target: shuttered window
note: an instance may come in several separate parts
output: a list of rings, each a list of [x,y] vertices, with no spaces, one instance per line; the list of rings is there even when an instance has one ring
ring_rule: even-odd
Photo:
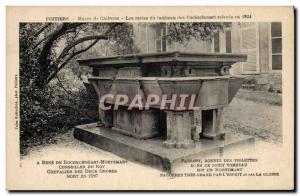
[[[258,29],[256,23],[246,22],[248,23],[241,23],[241,52],[247,54],[248,56],[247,62],[242,63],[243,74],[244,73],[257,73],[258,71],[258,58],[259,60],[258,53],[258,45],[259,47],[258,40]]]
[[[231,30],[229,29],[227,29],[223,31],[225,32],[215,32],[212,38],[212,52],[217,53],[232,53],[232,45]]]
[[[156,40],[155,42],[156,52],[165,52],[166,50],[166,24],[159,24],[161,25],[157,25],[155,30],[156,34]]]
[[[220,51],[220,40],[219,36],[220,36],[219,32],[218,32],[214,34],[213,39],[214,52],[217,53],[221,52]]]
[[[272,70],[282,70],[282,30],[281,23],[279,22],[272,22],[271,25],[271,42],[272,48],[271,46],[272,52]]]
[[[225,39],[226,43],[226,53],[232,53],[231,38],[231,30],[227,30],[226,32],[225,30],[225,38],[226,40]]]

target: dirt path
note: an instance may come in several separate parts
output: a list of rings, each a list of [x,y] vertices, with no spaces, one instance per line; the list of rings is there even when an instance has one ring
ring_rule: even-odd
[[[235,98],[231,103],[228,108],[226,108],[224,112],[224,116],[223,125],[225,129],[236,132],[240,132],[247,135],[251,135],[262,139],[266,141],[278,143],[282,140],[282,107],[280,106],[274,105],[258,102],[251,101]]]

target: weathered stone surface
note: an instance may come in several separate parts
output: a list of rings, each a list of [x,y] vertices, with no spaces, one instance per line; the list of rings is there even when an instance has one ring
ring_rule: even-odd
[[[183,148],[179,149],[175,148],[165,148],[162,139],[158,138],[146,140],[140,140],[121,134],[111,132],[111,129],[101,128],[97,127],[95,123],[77,126],[76,125],[74,132],[74,137],[84,142],[115,154],[126,159],[142,163],[161,170],[169,172],[173,172],[176,165],[181,164],[181,159],[196,158],[202,158],[208,155],[224,155],[228,150],[242,146],[246,149],[254,149],[255,142],[253,138],[246,136],[241,136],[237,137],[231,134],[227,135],[226,140],[217,140],[201,139],[199,142],[195,143],[195,148],[191,148],[187,149]]]
[[[112,77],[108,77],[100,76],[102,77],[97,77],[97,79],[91,78],[89,78],[89,82],[93,85],[95,90],[96,90],[98,97],[98,101],[100,102],[100,98],[104,95],[108,93],[109,93],[113,83],[113,79]],[[101,126],[108,127],[112,127],[113,119],[112,115],[112,111],[105,111],[100,108],[100,103],[99,105],[99,125]]]
[[[199,141],[200,139],[200,135],[202,131],[202,110],[196,110],[192,112],[191,113],[191,119],[192,123],[191,121],[192,127],[192,139],[195,141]]]
[[[180,112],[168,111],[166,112],[167,116],[167,138],[164,144],[167,148],[190,148],[195,146],[194,142],[191,138],[191,112],[187,111]]]
[[[131,111],[130,111],[123,109],[119,109],[121,110],[114,111],[113,130],[117,131],[117,132],[137,138],[142,139],[148,139],[158,135],[159,133],[159,124],[161,119],[160,118],[159,111],[154,110],[142,111],[137,110]]]
[[[228,79],[224,78],[223,79],[209,80],[203,80],[202,85],[200,91],[198,95],[198,98],[196,102],[196,105],[201,107],[202,110],[212,109],[222,107],[228,105]]]
[[[126,95],[131,99],[133,99],[134,96],[139,94],[143,95],[144,94],[141,88],[141,86],[139,80],[133,79],[134,80],[124,79],[115,79],[114,82],[115,88],[112,93],[112,94],[117,95]]]
[[[148,69],[144,67],[151,66],[150,73],[142,71],[143,75],[148,77],[155,76],[163,77],[164,75],[168,77],[176,76],[186,76],[186,74],[190,72],[188,68],[192,67],[195,69],[193,74],[199,76],[216,75],[220,75],[220,71],[221,67],[227,66],[231,66],[234,62],[245,62],[247,59],[247,55],[235,54],[230,54],[192,53],[179,52],[175,51],[175,52],[156,53],[150,54],[137,54],[120,56],[85,59],[78,60],[80,65],[88,66],[92,67],[96,69],[106,67],[112,67],[116,68],[125,67],[130,67],[134,66],[141,67],[145,70]],[[187,72],[184,69],[184,67],[188,67]],[[162,66],[166,66],[167,68],[161,69]],[[196,69],[201,69],[201,71],[196,71]]]
[[[119,69],[117,75],[117,77],[124,77],[133,78],[140,77],[142,76],[141,69],[140,67],[123,67]]]
[[[115,77],[116,73],[117,75],[118,69],[114,67],[106,67],[104,68],[100,68],[96,69],[99,77],[111,77],[111,78]]]

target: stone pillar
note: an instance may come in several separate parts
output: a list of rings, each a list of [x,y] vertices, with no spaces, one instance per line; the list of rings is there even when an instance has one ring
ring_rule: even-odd
[[[199,141],[200,139],[200,134],[202,131],[202,110],[196,110],[192,112],[192,139],[195,141]]]
[[[214,109],[212,110],[212,114],[211,119],[208,120],[211,122],[207,122],[205,123],[210,123],[211,127],[210,125],[209,128],[204,129],[202,135],[207,138],[212,139],[224,139],[225,135],[226,134],[222,132],[221,124],[221,120],[222,116],[223,108],[218,108],[220,109]]]
[[[223,117],[223,109],[225,108],[219,108],[220,109],[217,109],[216,126],[217,134],[217,138],[219,139],[223,139],[221,140],[225,139],[225,132],[224,134],[222,125]]]
[[[109,128],[113,127],[113,112],[114,111],[110,110],[105,111],[99,108],[99,126],[100,126],[104,127]]]
[[[175,111],[167,111],[166,113],[167,119],[166,117],[167,125],[167,138],[165,142],[164,141],[164,146],[168,148],[175,148],[173,147],[180,148],[191,148],[195,145],[191,138],[191,113],[187,111],[179,111],[181,112]]]
[[[110,89],[112,84],[112,79],[110,78],[101,78],[101,80],[95,80],[91,79],[89,80],[90,82],[93,86],[97,93],[98,97],[98,101],[100,101],[101,96],[102,96],[109,92]],[[113,126],[113,111],[109,110],[103,110],[100,108],[100,104],[98,104],[99,108],[98,109],[99,117],[98,126],[105,127],[109,128]]]

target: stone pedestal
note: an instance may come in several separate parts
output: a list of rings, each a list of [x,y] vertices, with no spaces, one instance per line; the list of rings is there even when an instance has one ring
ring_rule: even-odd
[[[111,128],[113,125],[113,111],[110,110],[106,111],[103,110],[99,108],[99,126],[102,126],[107,128]]]
[[[181,159],[201,159],[207,156],[216,155],[223,155],[231,151],[236,148],[254,151],[255,139],[248,136],[238,136],[235,134],[228,134],[225,140],[212,140],[203,138],[198,142],[195,143],[195,148],[180,149],[174,148],[167,148],[165,147],[162,139],[157,138],[142,140],[122,134],[120,134],[103,127],[96,127],[95,123],[77,126],[76,125],[74,132],[74,137],[81,141],[115,154],[128,160],[139,162],[158,169],[168,172],[176,172],[176,167],[183,164]],[[185,167],[191,167],[188,163]]]
[[[175,111],[168,111],[166,112],[167,128],[167,138],[165,142],[164,141],[164,146],[168,148],[190,148],[195,146],[194,142],[191,138],[191,113],[188,111],[179,111],[181,112]]]
[[[107,94],[112,86],[113,82],[113,78],[111,77],[107,77],[101,76],[103,77],[99,77],[96,79],[90,78],[89,81],[93,86],[98,96],[99,106],[98,110],[99,114],[99,121],[98,125],[101,126],[108,128],[112,127],[113,125],[113,114],[111,110],[109,110],[105,111],[100,108],[100,99],[103,95]],[[104,104],[106,103],[101,103]]]
[[[200,135],[202,131],[202,111],[200,110],[196,110],[192,112],[192,139],[195,141],[199,141],[200,139]]]
[[[93,85],[98,94],[99,100],[106,94],[110,94],[114,98],[105,98],[102,102],[113,107],[119,105],[119,107],[114,107],[115,111],[110,110],[104,111],[99,107],[99,124],[101,128],[109,128],[113,132],[131,137],[135,139],[150,140],[161,139],[161,145],[167,148],[176,148],[176,150],[187,150],[187,148],[192,148],[203,139],[223,139],[224,135],[220,126],[222,110],[228,105],[241,85],[243,80],[241,77],[228,75],[231,65],[237,62],[244,62],[248,59],[246,55],[234,54],[204,54],[177,52],[164,52],[166,53],[146,54],[136,54],[120,56],[95,58],[78,60],[79,64],[83,66],[87,66],[93,69],[93,73],[89,80]],[[132,108],[129,103],[134,100],[137,94],[145,107],[136,106]],[[152,105],[146,105],[149,96],[155,95],[161,99]],[[121,103],[115,98],[119,95],[128,96],[128,103]],[[184,95],[186,99],[182,103],[177,99],[173,100],[173,95],[179,96]],[[168,104],[161,106],[161,103],[166,103],[165,96],[168,100]],[[170,99],[173,101],[171,105]]]
[[[210,140],[214,139],[223,139],[225,134],[221,132],[221,115],[223,108],[229,104],[244,80],[240,77],[227,75],[231,65],[237,62],[244,62],[248,59],[246,55],[232,54],[202,54],[178,52],[167,52],[154,54],[136,54],[120,56],[95,58],[78,60],[79,64],[83,66],[88,66],[93,69],[93,76],[88,78],[97,92],[99,100],[106,94],[112,94],[114,98],[105,98],[104,103],[113,106],[120,105],[117,111],[104,111],[99,108],[99,126],[92,124],[75,127],[75,138],[123,157],[150,165],[157,166],[161,169],[171,171],[175,163],[185,157],[202,157],[212,153],[215,149],[218,153],[226,145],[230,146],[238,142],[234,135],[227,134],[226,140]],[[117,95],[127,95],[130,102],[136,95],[140,96],[143,103],[147,100],[148,96],[156,95],[160,98],[167,97],[169,101],[173,95],[185,95],[188,97],[182,107],[176,99],[175,107],[165,105],[161,107],[162,99],[150,106],[130,108],[127,102],[122,104],[114,99]],[[187,100],[192,100],[192,96],[194,101],[189,106]]]

